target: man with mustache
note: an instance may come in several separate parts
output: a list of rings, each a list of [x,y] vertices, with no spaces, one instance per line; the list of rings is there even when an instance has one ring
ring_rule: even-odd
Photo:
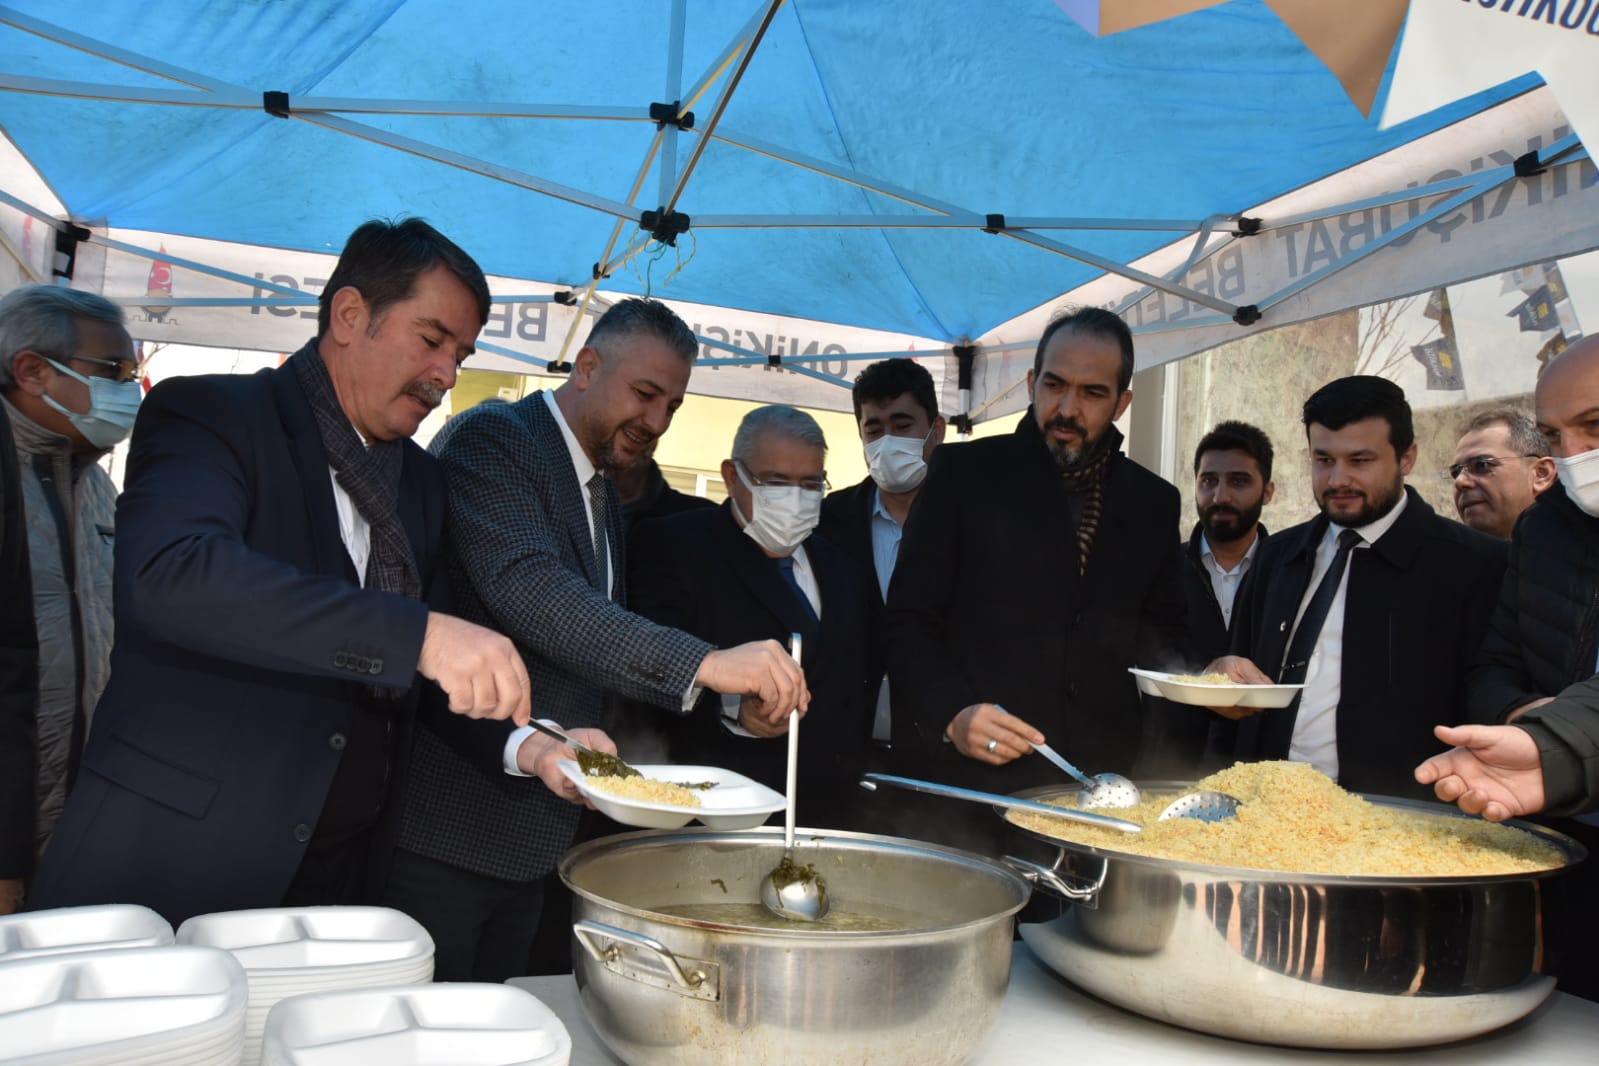
[[[509,634],[529,665],[542,711],[569,725],[599,727],[609,702],[620,697],[648,703],[672,714],[689,714],[704,690],[745,697],[741,711],[756,729],[785,727],[789,711],[809,705],[805,679],[782,645],[770,639],[724,649],[626,610],[626,556],[619,501],[609,474],[643,461],[680,407],[700,344],[688,327],[664,303],[629,298],[614,305],[595,324],[562,386],[510,403],[483,404],[454,418],[433,442],[449,487],[448,516],[450,586],[464,614]],[[460,723],[449,737],[419,734],[387,902],[419,919],[434,938],[436,978],[500,982],[528,971],[529,957],[545,902],[545,879],[572,841],[579,812],[530,780],[482,769],[503,748],[508,771],[527,731],[504,723]]]
[[[1133,341],[1124,321],[1109,311],[1089,307],[1058,318],[1042,333],[1028,379],[1031,406],[1012,435],[938,448],[906,527],[887,599],[887,652],[893,704],[893,757],[899,768],[937,779],[1002,792],[1063,780],[1059,771],[1031,752],[1046,740],[1087,771],[1129,773],[1139,752],[1145,713],[1129,669],[1183,645],[1185,616],[1177,542],[1179,499],[1176,489],[1121,454],[1122,437],[1113,424],[1131,402]],[[967,804],[947,804],[932,834],[985,851],[1001,845],[990,813]]]
[[[1462,522],[1491,536],[1508,541],[1518,518],[1556,479],[1555,463],[1548,457],[1548,447],[1531,414],[1520,408],[1504,407],[1486,411],[1470,420],[1465,426],[1448,473],[1453,486],[1455,508]]]
[[[1319,517],[1274,536],[1262,547],[1233,611],[1231,654],[1210,665],[1242,683],[1303,683],[1300,695],[1289,708],[1260,711],[1218,706],[1217,713],[1237,723],[1231,754],[1239,760],[1290,759],[1311,763],[1348,789],[1396,795],[1420,794],[1411,769],[1440,747],[1431,730],[1435,722],[1456,720],[1464,698],[1464,677],[1482,639],[1505,565],[1505,545],[1437,514],[1404,482],[1417,454],[1410,408],[1400,387],[1376,376],[1352,376],[1325,385],[1305,402],[1303,412]]]
[[[1194,456],[1196,523],[1183,549],[1187,564],[1183,571],[1189,631],[1188,660],[1204,664],[1228,651],[1230,626],[1236,595],[1268,535],[1259,518],[1276,491],[1272,476],[1274,450],[1268,437],[1258,427],[1239,421],[1222,421],[1200,440]],[[1198,777],[1219,766],[1204,757],[1211,720],[1209,715],[1195,714],[1191,707],[1153,700],[1147,710],[1151,718],[1141,773],[1163,779]]]
[[[432,608],[443,549],[444,484],[437,462],[408,440],[471,352],[491,306],[484,275],[468,255],[422,220],[368,222],[352,233],[320,298],[318,335],[274,371],[168,379],[140,404],[116,519],[114,625],[110,673],[65,811],[39,868],[31,902],[40,908],[116,902],[145,904],[175,924],[198,913],[273,906],[372,902],[387,852],[379,821],[418,714],[527,720],[531,710],[527,671],[510,641],[489,629]],[[547,742],[515,753],[525,769],[558,788],[561,746]]]

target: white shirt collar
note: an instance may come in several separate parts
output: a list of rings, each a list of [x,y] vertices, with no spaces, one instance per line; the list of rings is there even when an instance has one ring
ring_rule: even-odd
[[[1218,571],[1229,574],[1243,571],[1251,564],[1261,541],[1257,527],[1256,535],[1238,564],[1233,570],[1223,570],[1220,564],[1216,559],[1207,536],[1202,530],[1201,534],[1201,558],[1214,566]]]
[[[585,487],[596,472],[596,468],[574,435],[556,401],[554,390],[543,390],[541,394],[548,408],[552,413],[566,443],[579,485]]]

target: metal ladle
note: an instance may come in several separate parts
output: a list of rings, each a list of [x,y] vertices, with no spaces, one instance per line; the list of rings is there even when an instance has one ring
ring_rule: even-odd
[[[885,774],[867,773],[859,784],[869,791],[875,791],[880,784],[963,801],[1040,814],[1129,833],[1140,833],[1143,827],[1136,822],[1076,808],[1061,807],[1043,802]],[[1200,791],[1181,796],[1165,808],[1158,820],[1187,819],[1215,822],[1235,816],[1242,803],[1234,797],[1217,791]]]
[[[825,883],[810,865],[798,865],[794,860],[796,809],[798,741],[800,714],[796,707],[789,716],[786,785],[785,843],[783,860],[761,882],[760,893],[761,902],[769,911],[788,920],[814,922],[824,918],[830,908]],[[792,633],[790,653],[797,666],[801,661],[802,639],[800,634]]]
[[[1088,777],[1058,754],[1047,744],[1035,744],[1032,749],[1082,784],[1078,799],[1078,806],[1085,809],[1106,808],[1126,808],[1136,806],[1142,801],[1141,792],[1131,780],[1119,774],[1104,773]]]

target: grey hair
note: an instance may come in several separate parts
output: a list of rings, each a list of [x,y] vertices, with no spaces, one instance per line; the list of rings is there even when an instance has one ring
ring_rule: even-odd
[[[664,342],[687,361],[695,361],[700,349],[699,340],[678,315],[661,302],[652,299],[630,298],[616,303],[605,312],[595,324],[588,337],[586,345],[600,350],[604,354],[607,343],[631,336],[653,336]]]
[[[769,405],[752,410],[744,416],[736,432],[732,448],[732,458],[748,468],[757,440],[763,433],[772,432],[798,441],[808,446],[819,448],[825,456],[827,446],[822,429],[810,415],[796,408],[785,405]]]
[[[1460,431],[1461,436],[1502,424],[1508,428],[1508,446],[1519,455],[1545,457],[1549,455],[1549,442],[1539,430],[1534,416],[1524,408],[1507,406],[1490,409],[1479,414],[1469,420]]]
[[[57,286],[40,284],[17,288],[0,298],[0,389],[9,390],[15,386],[14,359],[19,352],[30,350],[63,361],[75,353],[77,340],[74,319],[80,317],[124,326],[125,318],[121,308],[103,297],[90,293]]]

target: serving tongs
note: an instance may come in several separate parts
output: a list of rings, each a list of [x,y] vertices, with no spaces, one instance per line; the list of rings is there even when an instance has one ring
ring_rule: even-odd
[[[530,727],[553,737],[570,747],[577,753],[577,761],[580,769],[585,776],[602,777],[606,776],[627,778],[644,776],[641,772],[624,762],[619,756],[593,749],[577,741],[561,729],[545,722],[533,719],[528,722]]]

